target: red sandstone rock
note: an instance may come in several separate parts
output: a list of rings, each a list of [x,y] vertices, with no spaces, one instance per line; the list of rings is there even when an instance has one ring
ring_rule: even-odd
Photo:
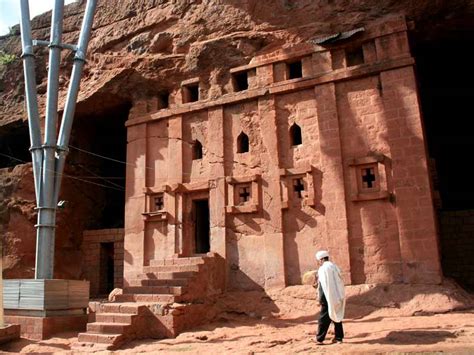
[[[190,286],[190,294],[209,296],[227,289],[246,290],[272,289],[300,283],[301,273],[314,267],[314,251],[324,246],[341,267],[347,283],[439,283],[441,275],[417,91],[404,20],[386,19],[366,32],[360,45],[366,64],[352,68],[344,47],[327,49],[307,44],[312,37],[371,23],[384,12],[404,13],[421,21],[444,10],[421,1],[408,7],[403,1],[384,9],[384,4],[364,1],[343,5],[346,16],[334,24],[333,11],[341,8],[342,2],[325,5],[315,2],[230,2],[224,5],[197,2],[156,4],[149,1],[101,2],[77,110],[79,124],[95,111],[104,112],[126,101],[132,105],[128,120],[128,159],[125,240],[125,284],[151,293],[128,293],[116,297],[122,301],[188,300],[186,293],[152,295],[159,289],[184,286],[140,284],[148,273],[157,273],[158,279],[174,279],[202,270],[199,265],[153,265],[159,261],[170,260],[177,253],[188,258],[196,252],[191,216],[194,200],[209,198],[211,205],[211,250],[226,260],[225,268],[211,267],[204,278]],[[63,194],[77,203],[73,210],[60,216],[57,243],[57,277],[81,277],[79,245],[87,221],[80,220],[106,198],[100,189],[90,189],[91,200],[79,197],[85,193],[72,184],[64,183]],[[32,265],[34,247],[32,185],[26,174],[14,181],[27,185],[29,195],[17,201],[18,186],[7,192],[9,201],[5,214],[9,219],[7,243],[9,276],[31,277],[32,269],[25,271],[24,265]],[[17,61],[3,71],[2,124],[20,119],[22,93],[18,85],[21,65]],[[79,5],[68,7],[66,42],[73,42],[77,34]],[[249,70],[247,92],[235,93],[230,69]],[[364,189],[359,176],[365,168],[377,175],[377,193]],[[166,194],[163,203],[170,207],[163,213],[149,213],[154,193]],[[300,58],[304,80],[291,80],[287,62]],[[38,82],[44,108],[45,60],[38,55]],[[247,206],[238,206],[239,185],[245,184],[254,195]],[[18,35],[1,38],[1,47],[19,54]],[[287,132],[296,125],[302,129],[304,145],[295,146]],[[47,37],[45,16],[36,19],[35,37]],[[162,110],[156,93],[168,89],[170,110]],[[306,189],[300,201],[292,197],[295,176]],[[200,102],[188,104],[191,87],[199,80]],[[192,159],[192,142],[199,140],[203,148],[203,159]],[[245,131],[251,151],[248,155],[236,146]],[[184,312],[179,324],[193,324],[195,320]],[[21,234],[29,235],[22,251],[17,245]],[[121,307],[114,304],[103,306],[119,312]],[[61,69],[64,77],[70,68],[68,63]],[[63,99],[67,80],[61,80]],[[216,281],[203,292],[207,280]],[[100,341],[111,342],[116,340],[105,336]]]

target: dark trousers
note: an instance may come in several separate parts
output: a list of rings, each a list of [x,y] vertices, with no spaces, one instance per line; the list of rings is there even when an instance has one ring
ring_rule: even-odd
[[[320,300],[321,308],[320,315],[318,325],[318,331],[316,337],[318,341],[322,342],[325,338],[330,325],[332,321],[329,316],[328,307],[328,303],[323,293]],[[335,330],[335,340],[343,340],[344,336],[342,321],[338,323],[334,322]]]

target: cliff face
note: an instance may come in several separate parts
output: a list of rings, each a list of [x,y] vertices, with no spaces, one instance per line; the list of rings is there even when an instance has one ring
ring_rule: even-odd
[[[200,0],[127,0],[123,1],[103,0],[99,2],[95,18],[93,35],[89,49],[89,60],[83,77],[78,112],[86,112],[95,106],[85,102],[95,103],[99,96],[102,106],[109,104],[102,99],[135,101],[167,88],[172,88],[183,79],[199,75],[210,87],[218,83],[221,88],[228,80],[228,68],[248,63],[254,55],[267,52],[277,47],[287,47],[321,35],[351,29],[390,15],[401,14],[416,22],[419,32],[427,37],[446,27],[458,26],[460,21],[474,11],[474,2],[467,0],[410,1],[378,0],[281,0],[273,1],[245,0]],[[23,118],[23,95],[21,61],[17,60],[2,73],[3,87],[0,98],[3,113],[0,123]],[[83,0],[68,6],[65,14],[63,43],[76,43],[85,4]],[[47,49],[41,48],[36,50],[37,78],[39,92],[43,102],[45,97],[47,68]],[[32,22],[33,38],[48,40],[49,34],[50,13],[35,18]],[[0,38],[0,46],[5,52],[19,56],[21,52],[19,29],[15,26],[13,35]],[[61,87],[63,95],[68,83],[71,61],[71,53],[63,52]],[[213,87],[207,96],[216,97],[223,93]]]
[[[83,76],[75,120],[100,117],[99,113],[115,110],[125,103],[134,110],[143,99],[156,96],[161,90],[176,91],[182,80],[199,76],[203,85],[203,95],[214,99],[227,92],[229,80],[229,68],[249,63],[255,55],[268,53],[279,47],[289,47],[322,35],[348,30],[394,15],[404,15],[415,24],[414,37],[430,42],[456,28],[469,25],[474,11],[474,1],[464,0],[261,0],[100,0],[95,17],[93,33],[89,48],[87,64]],[[30,166],[24,165],[0,171],[1,200],[0,205],[0,227],[5,239],[7,277],[33,277],[35,234],[34,194]],[[87,188],[87,196],[83,199],[84,186],[72,183],[64,183],[63,194],[75,203],[70,210],[60,213],[57,242],[56,277],[81,277],[80,248],[82,230],[93,225],[93,221],[83,217],[92,215],[104,201],[104,193],[97,187]],[[19,30],[17,25],[11,35],[0,37],[0,51],[18,57],[12,63],[0,63],[0,142],[11,131],[1,128],[20,123],[26,125]],[[85,1],[66,6],[63,43],[77,43]],[[36,48],[36,78],[41,112],[45,106],[47,71],[47,48]],[[64,50],[60,81],[60,107],[64,104],[72,61],[72,54]],[[50,28],[50,14],[45,14],[32,20],[33,38],[48,40]],[[75,173],[71,166],[67,172]]]

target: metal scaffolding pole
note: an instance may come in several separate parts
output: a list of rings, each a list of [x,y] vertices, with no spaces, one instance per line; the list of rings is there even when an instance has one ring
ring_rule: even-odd
[[[34,180],[36,199],[37,206],[40,204],[40,189],[42,158],[41,137],[37,96],[33,48],[31,36],[30,20],[30,16],[28,0],[20,0],[21,18],[20,26],[21,30],[22,50],[22,57],[24,65],[25,90],[27,113],[28,118],[30,139]]]
[[[56,211],[62,175],[64,169],[65,161],[82,71],[84,63],[92,26],[97,0],[88,0],[80,34],[78,46],[61,43],[64,11],[64,0],[56,0],[52,14],[50,42],[31,40],[31,34],[29,8],[28,0],[20,0],[21,18],[21,28],[26,97],[35,183],[35,189],[38,213],[36,263],[35,279],[51,279],[54,275],[54,258],[56,215]],[[35,77],[33,44],[38,45],[46,45],[50,48],[44,144],[41,143],[41,138]],[[59,67],[62,49],[76,50],[71,81],[66,100],[59,138],[56,141],[59,80]]]
[[[74,61],[69,88],[61,123],[61,126],[58,138],[58,158],[56,168],[56,179],[54,195],[57,201],[61,185],[61,176],[64,170],[65,162],[68,151],[68,146],[75,110],[82,72],[85,61],[88,43],[90,38],[92,28],[94,12],[97,4],[97,0],[88,0],[86,7],[83,21]]]
[[[37,279],[49,279],[53,278],[54,266],[54,258],[56,207],[57,202],[54,199],[56,136],[58,101],[59,73],[59,66],[60,62],[63,18],[64,6],[64,0],[55,0],[54,7],[52,13],[50,42],[49,47],[49,64],[47,94],[46,116],[45,125],[45,134],[43,148],[43,168],[42,173],[40,203],[38,207],[37,242],[35,277]]]

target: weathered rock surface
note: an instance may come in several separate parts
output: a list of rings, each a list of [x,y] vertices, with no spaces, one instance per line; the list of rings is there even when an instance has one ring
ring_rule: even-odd
[[[22,164],[12,168],[0,169],[0,234],[3,238],[4,252],[4,278],[34,278],[36,239],[36,232],[34,227],[37,217],[31,164]],[[82,231],[90,221],[80,218],[81,215],[89,215],[94,205],[94,199],[101,195],[99,188],[94,192],[94,188],[84,193],[81,185],[73,179],[64,179],[64,198],[69,201],[74,200],[74,205],[69,208],[59,212],[57,220],[58,229],[56,241],[55,268],[55,278],[77,279],[82,277],[81,263],[82,257],[81,253]],[[74,199],[73,195],[81,194],[84,199]]]
[[[474,12],[474,3],[468,0],[442,1],[433,1],[318,0],[241,1],[191,0],[161,1],[157,0],[121,1],[101,0],[98,5],[88,57],[89,61],[83,78],[78,113],[92,112],[95,106],[90,103],[99,101],[104,108],[114,100],[136,100],[155,95],[159,89],[175,87],[182,80],[196,75],[213,84],[226,84],[229,67],[246,64],[257,54],[261,54],[281,46],[286,47],[318,36],[355,28],[390,15],[401,14],[415,21],[419,32],[426,36],[432,36],[446,28],[468,23],[465,19]],[[0,100],[2,111],[1,123],[24,118],[23,108],[22,67],[19,59],[0,71],[3,84]],[[64,42],[73,43],[77,41],[85,1],[80,1],[67,7],[64,24]],[[47,56],[47,51],[43,48],[36,50],[37,82],[43,101],[45,97]],[[16,26],[12,35],[0,37],[0,48],[19,57],[21,50],[19,30]],[[33,19],[33,38],[49,39],[50,14],[45,14]],[[67,86],[71,62],[71,54],[63,52],[61,89],[63,94]],[[219,96],[221,92],[213,92],[211,96]]]

